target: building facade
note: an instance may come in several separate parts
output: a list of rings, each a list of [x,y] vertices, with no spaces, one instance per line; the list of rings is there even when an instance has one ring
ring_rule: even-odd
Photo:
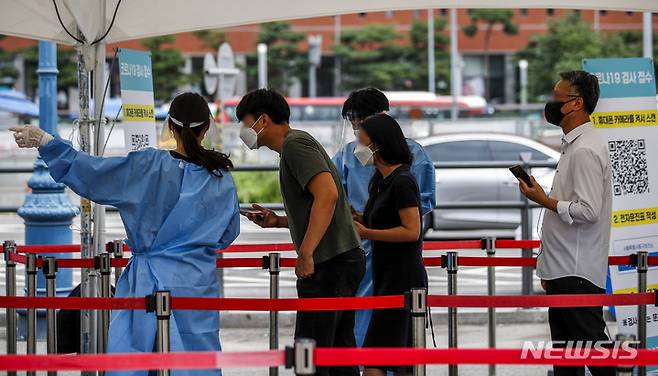
[[[477,33],[472,37],[465,34],[462,28],[471,24],[470,10],[461,8],[458,12],[458,42],[460,57],[462,93],[485,96],[495,103],[513,103],[517,101],[517,70],[514,54],[525,47],[534,35],[545,33],[548,29],[550,21],[571,12],[579,12],[581,17],[591,23],[593,32],[642,31],[642,14],[637,12],[614,12],[608,11],[545,9],[515,9],[512,21],[518,28],[518,34],[507,35],[500,24],[492,29],[489,47],[485,41],[486,24],[479,24]],[[408,34],[414,21],[427,21],[428,10],[408,10],[343,15],[339,17],[322,17],[289,21],[293,30],[307,34],[322,36],[322,62],[317,72],[318,96],[334,96],[342,94],[337,84],[335,61],[332,46],[340,42],[338,36],[347,29],[356,29],[371,24],[391,25],[402,35]],[[234,50],[238,64],[243,67],[255,63],[255,59],[248,57],[255,51],[258,41],[259,25],[246,25],[224,29],[225,37]],[[216,48],[209,48],[193,33],[175,34],[175,42],[170,46],[181,51],[187,60],[183,72],[199,75],[203,73],[203,56],[207,53],[216,54]],[[14,37],[6,37],[0,41],[0,47],[6,51],[16,51],[35,44],[35,41]],[[13,63],[20,73],[14,85],[19,90],[26,91],[24,79],[25,73],[22,57],[18,55]],[[108,46],[108,56],[112,56],[112,50],[116,47],[144,49],[138,39]],[[243,73],[238,81],[237,95],[254,88],[252,81]],[[293,96],[303,96],[308,94],[305,82],[298,80],[289,92]],[[449,17],[449,9],[434,9],[435,20]],[[484,80],[487,75],[489,80],[489,93],[485,92]],[[489,70],[485,72],[485,56],[489,56]],[[112,95],[118,95],[118,85],[112,85]],[[658,18],[654,13],[654,30],[658,30]],[[203,90],[202,85],[192,85],[191,89]],[[300,47],[305,50],[308,44],[304,41]],[[448,35],[449,25],[442,32]]]

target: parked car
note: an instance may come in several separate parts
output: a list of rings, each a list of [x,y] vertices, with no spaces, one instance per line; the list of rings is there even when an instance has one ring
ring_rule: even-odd
[[[519,201],[521,196],[516,179],[507,168],[459,168],[455,169],[441,168],[440,164],[444,162],[464,162],[476,164],[480,162],[495,161],[520,161],[521,152],[531,153],[531,161],[555,162],[559,160],[560,153],[536,141],[526,138],[512,135],[488,133],[463,133],[429,137],[418,141],[425,149],[434,162],[439,164],[436,173],[436,196],[437,204],[446,203],[457,203]],[[440,210],[436,209],[426,220],[426,230],[433,229],[436,236],[443,238],[478,238],[482,236],[514,237],[520,222],[520,211],[516,209],[468,209]],[[534,168],[532,173],[543,188],[549,192],[554,176],[554,168]]]

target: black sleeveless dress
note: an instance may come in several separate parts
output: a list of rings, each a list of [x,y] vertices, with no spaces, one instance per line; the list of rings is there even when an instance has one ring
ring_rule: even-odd
[[[372,263],[374,296],[399,295],[409,292],[412,288],[427,288],[428,282],[422,256],[422,234],[416,242],[390,242],[372,241]],[[399,210],[411,207],[417,207],[422,219],[419,188],[407,165],[402,165],[381,181],[369,198],[364,214],[364,220],[366,227],[374,229],[390,229],[401,225]],[[404,309],[387,309],[385,310],[373,310],[372,315],[363,347],[412,347],[411,313]],[[383,365],[374,367],[395,372],[413,372],[411,367],[396,367]]]

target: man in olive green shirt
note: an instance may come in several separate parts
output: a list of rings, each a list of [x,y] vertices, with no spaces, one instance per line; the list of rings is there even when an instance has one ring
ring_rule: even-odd
[[[260,89],[251,92],[243,97],[236,110],[237,118],[243,122],[240,132],[241,138],[250,149],[266,146],[280,155],[280,185],[287,216],[279,216],[272,211],[257,205],[253,205],[257,212],[246,213],[249,219],[262,227],[288,227],[298,255],[295,271],[297,278],[297,290],[299,298],[340,297],[350,297],[355,295],[365,269],[365,262],[360,240],[353,224],[351,212],[338,172],[322,146],[309,133],[289,128],[290,109],[283,96],[270,89]],[[298,312],[296,325],[295,338],[313,338],[319,347],[356,347],[354,335],[354,311],[318,311],[314,312]],[[358,367],[318,368],[318,375],[358,375]]]

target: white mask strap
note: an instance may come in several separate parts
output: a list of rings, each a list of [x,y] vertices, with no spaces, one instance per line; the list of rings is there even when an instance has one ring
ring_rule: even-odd
[[[166,121],[169,120],[173,121],[172,122],[180,127],[185,127],[185,124],[169,115],[167,115],[167,117]],[[202,125],[206,123],[206,121],[201,121],[203,122],[193,122],[189,124],[189,127],[192,128]]]

